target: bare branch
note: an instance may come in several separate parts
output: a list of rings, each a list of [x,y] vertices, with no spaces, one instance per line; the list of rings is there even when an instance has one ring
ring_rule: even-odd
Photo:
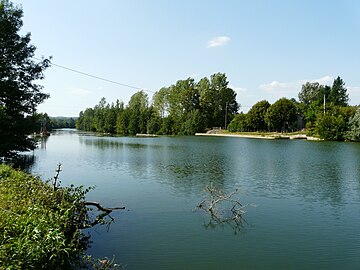
[[[124,210],[125,208],[126,207],[122,207],[106,208],[104,207],[97,202],[88,201],[83,204],[86,206],[94,206],[99,210],[101,211],[109,214],[110,213],[114,210]]]
[[[246,209],[247,205],[242,205],[238,199],[232,198],[239,193],[238,189],[228,194],[224,194],[223,192],[219,191],[214,187],[213,182],[211,182],[210,185],[205,188],[205,191],[209,193],[210,198],[203,200],[197,207],[209,213],[213,221],[218,224],[222,224],[227,223],[233,228],[239,229],[237,227],[242,225],[245,220],[243,216],[246,212],[245,207]],[[210,221],[209,225],[213,226],[214,224]],[[235,223],[233,225],[229,223]]]
[[[58,162],[57,169],[55,171],[56,173],[54,177],[53,178],[53,189],[56,190],[60,184],[61,183],[57,183],[57,181],[59,178],[60,172],[62,171],[61,169],[61,165],[63,164],[59,163]]]

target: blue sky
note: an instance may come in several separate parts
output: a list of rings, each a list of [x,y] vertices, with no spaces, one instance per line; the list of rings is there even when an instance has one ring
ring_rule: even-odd
[[[31,32],[33,44],[37,47],[36,56],[53,56],[53,63],[146,90],[151,101],[152,93],[181,79],[192,77],[197,81],[218,72],[226,73],[230,85],[237,93],[237,99],[241,106],[240,110],[246,111],[258,101],[265,99],[272,103],[281,97],[296,98],[302,84],[309,80],[331,85],[335,77],[339,76],[345,81],[352,105],[360,104],[360,1],[341,0],[272,0],[224,1],[206,0],[130,0],[106,0],[102,1],[82,0],[73,1],[15,0],[14,3],[22,5],[24,13],[22,33]],[[102,96],[110,102],[120,99],[126,103],[137,90],[87,77],[52,65],[45,73],[46,78],[40,82],[52,97],[39,107],[39,111],[46,112],[52,116],[77,116],[80,111],[97,104]]]

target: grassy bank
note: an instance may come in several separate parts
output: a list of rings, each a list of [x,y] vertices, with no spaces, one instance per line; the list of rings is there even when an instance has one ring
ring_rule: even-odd
[[[44,183],[39,179],[25,173],[0,164],[0,269],[73,269],[79,265],[87,244],[80,230],[87,219],[86,209],[83,204],[87,190],[72,187],[64,188],[55,187],[50,183]]]

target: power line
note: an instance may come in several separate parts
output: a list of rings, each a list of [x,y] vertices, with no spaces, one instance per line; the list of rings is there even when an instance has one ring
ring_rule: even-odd
[[[76,73],[93,78],[118,85],[134,89],[138,90],[142,89],[140,90],[146,91],[152,93],[156,93],[153,91],[143,89],[140,87],[133,86],[128,84],[126,84],[111,80],[101,77],[97,76],[84,72],[67,67],[60,65],[54,63],[50,61],[50,64],[59,68],[60,68]],[[32,57],[37,60],[41,61],[43,60],[35,57]]]

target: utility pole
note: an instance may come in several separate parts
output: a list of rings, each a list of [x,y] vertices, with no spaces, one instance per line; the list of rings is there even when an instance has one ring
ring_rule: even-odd
[[[325,116],[326,108],[326,97],[324,93],[324,114]]]
[[[228,102],[226,102],[225,113],[225,131],[227,128],[227,110]]]

